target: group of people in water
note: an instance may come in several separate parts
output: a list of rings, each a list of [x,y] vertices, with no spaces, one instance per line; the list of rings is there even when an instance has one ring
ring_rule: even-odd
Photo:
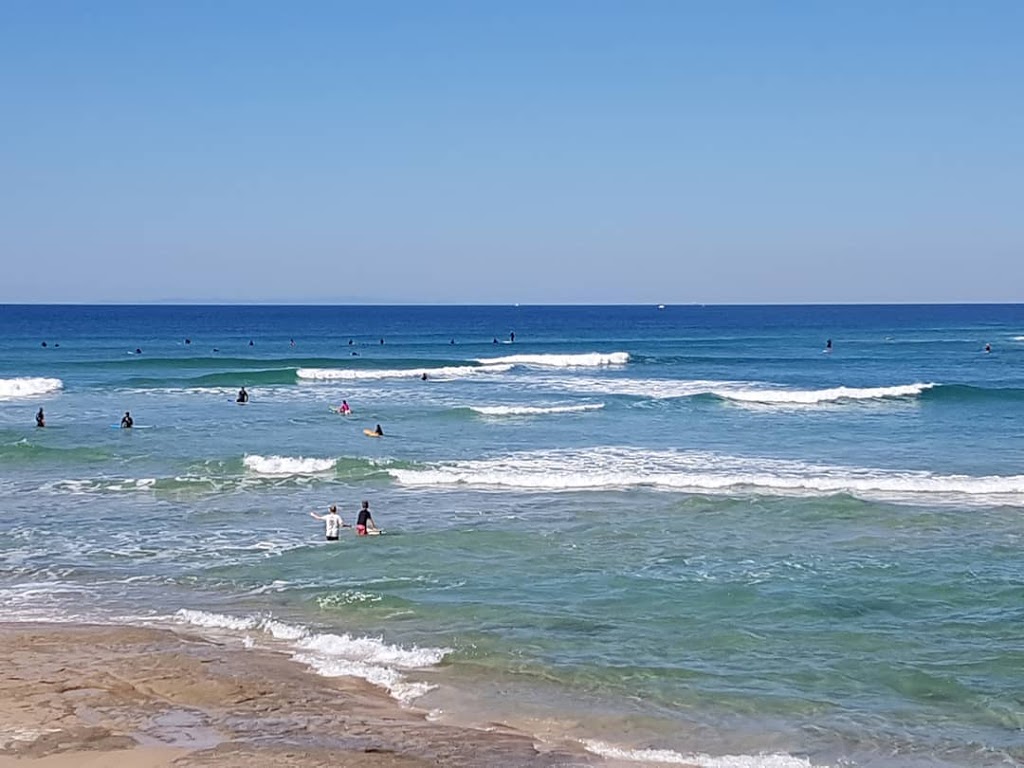
[[[331,504],[326,515],[320,515],[315,512],[310,512],[310,516],[325,523],[325,538],[329,541],[338,541],[342,528],[353,527],[349,524],[346,524],[338,513],[336,505]],[[371,514],[368,501],[363,500],[356,519],[355,530],[358,536],[376,535],[383,532],[376,525]]]

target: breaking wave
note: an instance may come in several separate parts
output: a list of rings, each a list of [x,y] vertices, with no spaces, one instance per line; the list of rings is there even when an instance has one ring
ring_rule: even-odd
[[[450,366],[435,368],[377,369],[300,368],[296,371],[299,379],[320,381],[325,380],[354,380],[418,379],[425,373],[431,378],[442,378],[447,379],[486,373],[504,373],[512,368],[512,364],[500,365]]]
[[[657,490],[718,494],[755,493],[770,495],[824,495],[845,494],[872,499],[943,501],[1024,505],[1024,475],[996,476],[943,475],[921,470],[898,470],[818,465],[798,461],[739,457],[696,451],[648,450],[638,448],[610,447],[522,452],[490,459],[460,461],[413,468],[389,467],[386,472],[403,485],[419,487],[444,486],[501,487],[532,491],[586,491],[645,487]]]
[[[0,400],[15,399],[37,396],[60,390],[64,387],[62,380],[56,378],[34,377],[0,378]]]
[[[527,416],[586,412],[599,410],[605,407],[603,403],[594,403],[593,404],[534,406],[500,405],[492,406],[469,406],[470,410],[482,415],[495,417],[504,416]]]
[[[318,633],[305,626],[290,624],[264,616],[231,616],[198,610],[180,609],[173,616],[177,623],[203,628],[245,634],[241,640],[248,648],[257,644],[252,635],[286,643],[296,660],[306,665],[323,677],[356,676],[387,690],[397,701],[408,702],[423,695],[433,687],[425,683],[407,681],[404,672],[435,666],[452,650],[447,648],[409,648],[385,643],[381,638],[355,637],[350,634]]]
[[[618,365],[625,365],[631,359],[627,352],[595,353],[578,354],[551,354],[517,355],[477,359],[479,363],[486,365],[516,365],[558,367],[594,367]]]

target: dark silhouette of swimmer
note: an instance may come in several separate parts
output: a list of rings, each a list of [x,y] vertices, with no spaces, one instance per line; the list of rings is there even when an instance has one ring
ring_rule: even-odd
[[[142,352],[141,348],[136,347],[135,354],[141,354]]]
[[[383,436],[384,434],[381,426],[378,422],[374,431],[374,434],[378,436]]]
[[[494,337],[492,341],[492,344],[496,345],[499,343],[496,337]]]
[[[294,339],[290,339],[290,346],[293,347],[295,346],[295,342]]]
[[[348,340],[348,345],[351,346],[353,345],[353,340],[351,339]]]
[[[54,346],[55,348],[59,348],[60,346],[60,344],[59,343],[55,343]]]
[[[120,427],[129,429],[133,427],[133,420],[130,414],[130,412],[126,411],[120,423]]]
[[[515,340],[515,334],[514,332],[510,332],[509,336],[510,340],[510,342],[514,342]]]
[[[247,403],[249,400],[249,396],[244,386],[240,390],[237,396],[236,401],[238,403]]]
[[[384,338],[381,338],[380,341],[380,345],[384,345],[385,343]]]
[[[40,407],[35,417],[36,426],[39,428],[45,427],[45,420],[44,411],[42,407]]]
[[[428,378],[428,374],[425,372],[423,372],[421,376],[421,380],[426,381]]]
[[[41,343],[41,347],[45,348],[47,347],[47,343],[48,342],[44,341],[42,342]]]
[[[248,346],[254,346],[254,342],[250,338]]]
[[[832,340],[833,339],[829,338],[826,343],[826,350],[831,351],[832,349]]]
[[[986,343],[985,347],[985,351],[986,353],[990,353],[991,351],[991,345],[990,343]]]
[[[190,345],[191,343],[191,339],[189,338],[185,338],[184,342],[186,345]]]
[[[450,340],[450,345],[455,345],[455,340],[453,339]]]

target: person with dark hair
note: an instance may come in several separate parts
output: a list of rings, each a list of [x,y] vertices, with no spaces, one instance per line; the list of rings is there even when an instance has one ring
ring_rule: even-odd
[[[130,414],[130,412],[126,411],[120,423],[120,427],[124,429],[129,429],[133,427],[133,419]]]
[[[35,416],[35,420],[37,428],[41,428],[45,427],[45,420],[44,411],[41,406]]]
[[[369,535],[369,531],[377,531],[379,530],[374,522],[369,509],[369,502],[364,499],[357,517],[356,530],[357,535],[362,536]]]

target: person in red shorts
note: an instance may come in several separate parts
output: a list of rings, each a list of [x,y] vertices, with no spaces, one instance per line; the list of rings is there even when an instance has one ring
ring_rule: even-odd
[[[369,535],[369,532],[378,530],[372,518],[369,508],[369,502],[365,500],[362,503],[361,509],[358,514],[356,526],[356,534],[362,536]]]

